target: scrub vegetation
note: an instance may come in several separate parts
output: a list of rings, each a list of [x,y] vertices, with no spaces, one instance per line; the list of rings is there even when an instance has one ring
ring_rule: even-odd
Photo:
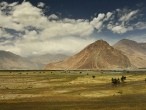
[[[112,71],[87,71],[89,70],[83,71],[80,70],[76,71],[0,71],[0,109],[3,110],[61,110],[117,110],[146,110],[146,84],[145,80],[146,76],[145,72],[128,72],[124,71],[120,72]],[[112,83],[112,78],[120,80],[119,84]],[[123,81],[121,81],[122,76],[127,78]]]

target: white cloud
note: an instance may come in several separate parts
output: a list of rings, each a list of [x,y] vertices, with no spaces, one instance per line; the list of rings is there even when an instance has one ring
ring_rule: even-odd
[[[34,27],[39,27],[45,23],[46,21],[47,23],[47,19],[43,14],[42,10],[34,6],[33,6],[28,2],[23,2],[23,3],[14,7],[12,12],[12,16],[11,16],[13,21],[17,22],[22,25],[23,25],[23,27],[31,26]]]
[[[57,16],[58,15],[52,14],[47,18],[50,20],[58,20],[60,18]]]
[[[93,42],[94,41],[96,40],[94,39],[85,39],[79,38],[72,36],[74,37],[66,37],[54,39],[47,40],[42,42],[43,41],[33,41],[34,39],[31,41],[27,39],[25,39],[18,41],[15,42],[15,45],[5,45],[0,47],[2,49],[16,53],[23,56],[38,55],[45,54],[49,52],[50,53],[64,53],[68,54],[69,53],[73,54],[80,51],[82,49],[87,45]],[[36,33],[31,33],[34,34]]]
[[[44,23],[47,18],[44,17],[42,11],[39,9],[33,6],[28,2],[23,2],[22,4],[18,5],[15,4],[17,3],[13,3],[13,5],[11,4],[9,5],[13,6],[10,12],[10,15],[6,15],[4,12],[0,11],[0,26],[2,26],[2,27],[11,29],[11,28],[18,31],[23,31],[24,29],[24,27],[30,26],[39,27],[40,25],[44,25],[41,23]],[[9,6],[8,4],[7,6]]]
[[[93,20],[89,23],[92,25],[98,30],[101,31],[103,23],[103,19],[105,18],[105,14],[103,13],[98,14],[98,17],[93,18]]]
[[[124,33],[127,32],[127,29],[125,27],[122,27],[122,26],[115,26],[111,28],[111,29],[114,33]],[[110,28],[109,29],[110,29]]]
[[[140,10],[134,10],[132,11],[128,12],[130,13],[124,13],[124,15],[120,17],[119,21],[126,22],[127,22],[134,19],[136,15],[137,18],[138,17],[137,14],[139,11]]]
[[[46,5],[42,2],[39,2],[37,6],[41,8],[42,8]]]
[[[127,29],[126,27],[120,25],[119,26],[115,26],[112,28],[111,29],[114,33],[119,33],[119,34],[126,33],[127,31],[129,31],[133,29],[132,27],[131,28],[128,27]],[[110,28],[109,28],[110,29]]]
[[[0,3],[0,8],[1,6],[0,10],[1,10],[5,9],[8,5],[8,3],[3,1],[3,2]]]
[[[146,29],[146,22],[139,22],[135,24],[135,28],[138,29],[142,30],[145,29]]]
[[[146,43],[146,34],[142,34],[144,35],[131,35],[126,38],[129,39],[136,41],[137,42],[143,43],[141,42]]]
[[[98,17],[94,17],[92,21],[90,23],[92,26],[98,30],[98,32],[101,32],[102,29],[106,27],[105,26],[104,22],[109,21],[110,17],[111,18],[113,14],[112,12],[109,12],[105,14],[103,13],[98,14]]]
[[[38,8],[38,7],[42,7],[46,4],[40,3],[39,3],[37,7],[33,6],[30,2],[23,1],[21,5],[16,2],[9,4],[5,2],[0,3],[0,38],[4,38],[8,40],[5,41],[0,43],[0,49],[3,50],[7,50],[23,56],[27,56],[35,54],[39,54],[63,52],[75,53],[82,49],[83,48],[88,44],[96,40],[94,38],[93,40],[91,36],[94,32],[94,28],[95,29],[99,32],[103,32],[101,31],[106,28],[107,29],[112,31],[113,33],[122,34],[135,29],[145,29],[145,25],[143,25],[143,22],[138,22],[140,23],[130,25],[129,23],[130,19],[132,19],[137,15],[138,11],[133,11],[125,12],[128,14],[121,14],[115,21],[116,15],[114,12],[100,13],[99,13],[97,17],[94,17],[91,21],[83,19],[71,19],[67,18],[61,19],[56,15],[54,14],[47,16],[45,16],[41,8]],[[7,31],[8,29],[12,31],[16,31],[18,35],[17,34],[17,39],[15,34],[11,32],[11,33]],[[7,8],[9,8],[9,13],[7,14],[3,10]],[[120,8],[117,12],[117,13],[121,13],[121,12]]]
[[[34,54],[34,53],[41,54],[56,52],[54,53],[61,52],[67,52],[72,53],[76,52],[82,48],[86,45],[94,41],[92,40],[94,39],[89,39],[90,35],[94,32],[94,27],[90,24],[88,20],[78,19],[79,20],[69,19],[65,19],[61,20],[54,14],[53,14],[48,17],[44,15],[42,9],[38,8],[34,6],[28,2],[24,2],[21,4],[11,4],[12,8],[9,15],[7,15],[1,11],[0,12],[0,26],[4,29],[4,30],[0,30],[0,36],[7,38],[9,37],[7,36],[11,36],[11,39],[14,39],[13,41],[11,40],[7,40],[7,42],[5,42],[6,45],[0,45],[0,49],[2,49],[10,51],[23,56],[28,56]],[[20,32],[19,37],[21,38],[17,39],[16,40],[14,35],[9,33],[10,32],[5,31],[4,32],[5,28],[14,30]],[[5,3],[6,8],[9,4]],[[0,44],[4,44],[4,42],[3,43]]]
[[[13,7],[17,5],[18,3],[19,2],[14,2],[10,4],[7,6]]]
[[[137,10],[123,9],[124,10],[118,9],[113,13],[115,14],[112,14],[114,18],[112,18],[112,22],[111,20],[107,25],[107,29],[111,30],[113,33],[122,34],[127,33],[125,32],[132,31],[138,29],[144,29],[144,25],[143,28],[140,28],[141,23],[138,24],[133,21],[133,22],[131,22],[132,20],[137,19],[138,19],[139,15],[139,12],[141,11]]]
[[[106,14],[106,18],[103,20],[108,21],[110,19],[113,14],[114,13],[109,12]]]

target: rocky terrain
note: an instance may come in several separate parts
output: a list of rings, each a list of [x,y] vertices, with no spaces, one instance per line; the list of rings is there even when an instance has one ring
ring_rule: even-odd
[[[91,44],[85,48],[77,54],[63,61],[62,61],[55,63],[51,63],[47,65],[45,69],[64,69],[121,69],[130,68],[131,66],[131,64],[128,58],[120,51],[116,49],[109,45],[106,41],[100,40],[97,41]]]
[[[133,65],[138,68],[145,68],[146,66],[146,44],[144,43],[138,43],[135,41],[130,40],[126,39],[122,39],[124,40],[121,40],[114,45],[114,49],[115,48],[123,52],[123,54],[127,56],[129,59],[132,65]]]

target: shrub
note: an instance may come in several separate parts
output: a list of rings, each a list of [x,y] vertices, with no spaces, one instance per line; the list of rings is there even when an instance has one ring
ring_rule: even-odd
[[[115,85],[120,84],[120,79],[118,78],[119,79],[113,78],[111,80],[113,85],[114,84]]]
[[[126,78],[126,76],[122,76],[121,78],[121,82],[125,82]]]
[[[93,75],[92,78],[94,79],[96,76]]]

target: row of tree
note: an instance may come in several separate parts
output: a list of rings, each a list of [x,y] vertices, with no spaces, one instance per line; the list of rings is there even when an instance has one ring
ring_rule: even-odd
[[[126,79],[126,76],[122,76],[121,78],[113,78],[111,79],[112,83],[112,84],[116,85],[122,83],[124,83]]]

